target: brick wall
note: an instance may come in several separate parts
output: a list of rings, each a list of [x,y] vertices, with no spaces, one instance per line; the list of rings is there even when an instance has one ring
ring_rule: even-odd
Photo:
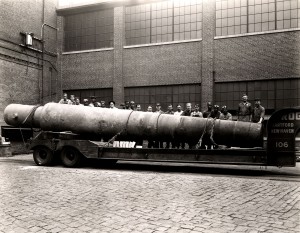
[[[300,31],[296,31],[292,32],[288,32],[269,34],[256,35],[250,36],[231,38],[227,38],[215,40],[215,75],[216,81],[231,81],[254,80],[258,80],[280,78],[300,77]]]
[[[113,50],[109,51],[103,51],[84,53],[74,54],[62,55],[62,71],[63,90],[77,89],[98,88],[111,88],[113,84],[113,77],[114,73],[113,64]]]
[[[49,85],[50,77],[52,85],[56,83],[57,76],[56,57],[44,55],[44,72],[45,80],[43,87],[41,81],[42,57],[41,53],[22,48],[19,44],[24,44],[23,36],[19,32],[33,32],[35,37],[41,39],[41,27],[43,23],[43,1],[15,1],[5,0],[1,2],[1,27],[0,44],[1,48],[0,55],[0,83],[1,86],[16,86],[10,90],[11,93],[6,95],[11,96],[12,91],[14,96],[7,101],[2,100],[0,103],[0,112],[3,112],[3,108],[9,103],[19,102],[22,103],[35,104],[40,103],[45,96],[45,102],[50,101],[52,96],[56,94],[56,88]],[[48,0],[44,0],[44,22],[55,27],[56,25],[56,1]],[[44,34],[45,46],[47,50],[56,53],[56,44],[55,31],[45,28]],[[34,40],[35,48],[42,50],[41,42]],[[42,97],[42,89],[44,90]],[[52,89],[51,93],[48,91]]]
[[[160,85],[182,84],[189,83],[201,83],[201,41],[198,42],[194,42],[174,44],[155,46],[132,48],[125,49],[124,54],[124,65],[123,70],[124,82],[124,86],[128,87],[135,86]]]
[[[52,98],[56,98],[55,94],[57,93],[55,84],[57,80],[56,63],[56,57],[45,55],[44,70],[44,78],[43,87],[41,82],[42,70],[42,55],[38,52],[23,48],[18,44],[24,44],[23,36],[19,32],[33,32],[35,37],[41,39],[41,27],[43,23],[43,1],[36,1],[32,0],[26,1],[19,1],[3,0],[1,3],[1,9],[0,14],[1,18],[0,31],[0,96],[0,126],[5,124],[3,117],[3,112],[6,106],[11,103],[17,103],[35,105],[43,102],[51,101]],[[56,27],[56,1],[50,0],[44,0],[44,22]],[[56,42],[55,33],[47,29],[45,32],[45,44],[47,49],[52,52],[56,53]],[[41,49],[41,42],[34,40],[35,48]],[[20,152],[25,151],[23,147]]]

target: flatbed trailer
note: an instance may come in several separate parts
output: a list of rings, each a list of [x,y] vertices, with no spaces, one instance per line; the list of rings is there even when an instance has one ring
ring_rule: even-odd
[[[256,165],[267,166],[267,155],[266,150],[259,148],[244,148],[214,149],[210,150],[200,149],[172,149],[150,148],[126,148],[114,147],[106,142],[90,141],[91,140],[80,139],[80,135],[76,135],[71,133],[61,132],[41,132],[35,139],[30,142],[30,149],[34,151],[33,154],[35,162],[39,165],[51,165],[55,155],[54,151],[59,155],[63,164],[68,167],[74,167],[79,165],[83,157],[93,159],[99,159],[104,162],[115,162],[119,160],[153,161],[168,162],[184,162],[207,163],[223,164]]]
[[[154,161],[173,162],[187,162],[200,163],[223,164],[248,165],[269,166],[276,166],[281,167],[285,166],[294,167],[296,164],[296,155],[295,138],[300,128],[300,107],[294,107],[277,111],[269,118],[267,126],[267,144],[263,147],[240,148],[234,147],[228,148],[225,146],[220,149],[204,150],[206,149],[167,149],[145,148],[129,148],[117,147],[110,141],[91,140],[87,134],[81,134],[69,132],[59,132],[43,130],[35,137],[28,141],[28,146],[33,152],[33,157],[36,164],[44,166],[51,165],[56,157],[60,157],[64,166],[69,167],[74,167],[79,166],[83,158],[94,159],[98,159],[104,162],[109,162],[113,163],[119,160]]]

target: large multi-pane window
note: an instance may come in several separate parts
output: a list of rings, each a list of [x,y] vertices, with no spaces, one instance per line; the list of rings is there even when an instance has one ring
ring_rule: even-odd
[[[276,0],[277,6],[276,12],[277,22],[277,29],[295,28],[300,27],[300,1],[298,0]]]
[[[216,5],[216,35],[218,36],[223,35],[227,35],[245,33],[247,32],[247,1],[243,0],[233,1],[235,0],[227,0],[225,1],[217,0]]]
[[[300,4],[299,0],[216,0],[216,36],[222,36],[239,34],[256,32],[260,32],[284,29],[296,28],[300,27]]]
[[[64,51],[75,51],[95,49],[113,47],[113,9],[108,9],[104,10],[85,13],[70,15],[65,16],[64,35]]]
[[[260,98],[263,106],[266,108],[268,114],[272,113],[275,109],[281,109],[287,107],[300,106],[300,79],[281,79],[277,80],[250,81],[244,82],[237,82],[215,83],[215,102],[220,105],[226,105],[231,110],[236,110],[239,102],[241,102],[241,98],[244,93],[248,95],[250,102],[254,103],[254,98]]]
[[[125,88],[125,100],[131,101],[132,99],[136,103],[141,105],[143,111],[146,111],[148,105],[152,105],[154,112],[155,110],[155,106],[158,101],[161,105],[163,111],[166,111],[169,104],[172,104],[175,111],[177,103],[181,105],[184,110],[186,103],[191,102],[194,108],[194,104],[201,104],[201,88],[199,84],[186,84],[184,85],[173,85],[163,86],[141,87],[137,87]]]
[[[165,1],[146,4],[131,6],[126,7],[125,25],[126,33],[125,35],[126,39],[126,45],[133,45],[155,43],[175,41],[183,40],[200,39],[202,35],[202,0],[190,0],[174,1],[168,0],[170,1]]]

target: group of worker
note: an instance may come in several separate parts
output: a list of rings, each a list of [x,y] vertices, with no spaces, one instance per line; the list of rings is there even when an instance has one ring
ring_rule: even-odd
[[[176,115],[197,117],[210,118],[225,120],[232,120],[232,114],[228,112],[227,106],[222,106],[220,110],[219,105],[214,105],[213,106],[211,102],[207,102],[207,110],[202,113],[198,104],[195,105],[193,110],[191,103],[186,103],[186,109],[182,111],[182,105],[178,104],[175,111],[173,111],[173,107],[170,103],[166,112],[162,112],[160,103],[156,103],[156,109],[154,112],[161,113]],[[261,103],[260,99],[255,99],[254,109],[249,101],[248,103],[248,97],[245,93],[242,97],[242,102],[238,106],[237,116],[237,120],[247,122],[262,123],[264,119],[265,110]],[[91,96],[89,101],[88,99],[84,99],[82,104],[80,103],[80,99],[71,94],[69,100],[67,93],[64,93],[63,98],[58,102],[61,104],[81,105],[85,106],[96,107],[101,107],[106,108],[106,104],[104,100],[97,102],[95,96]],[[138,111],[142,111],[140,103],[136,105],[134,101],[125,101],[125,103],[120,105],[120,109],[129,109]],[[109,108],[116,109],[114,101],[109,101]],[[147,108],[147,112],[153,112],[153,106],[149,105]]]
[[[207,110],[202,113],[198,104],[195,104],[192,110],[192,103],[186,103],[186,108],[182,111],[182,107],[179,103],[176,107],[176,109],[174,112],[172,104],[169,104],[167,111],[163,112],[160,103],[156,103],[156,108],[154,112],[151,104],[147,108],[147,112],[152,112],[162,114],[168,114],[180,116],[186,116],[217,119],[224,120],[232,120],[232,114],[228,112],[227,106],[222,106],[220,110],[220,105],[213,105],[210,101],[207,104]],[[255,99],[254,109],[249,101],[248,103],[248,97],[245,93],[242,97],[242,102],[238,104],[237,119],[239,121],[261,123],[263,122],[265,113],[265,109],[261,105],[260,99]],[[75,95],[71,95],[69,100],[67,93],[64,93],[63,98],[58,102],[62,104],[80,105],[92,107],[99,107],[106,108],[106,104],[104,100],[97,102],[95,96],[91,96],[89,101],[88,99],[84,99],[81,105],[79,98],[74,96]],[[165,147],[164,146],[164,142],[158,141],[148,141],[148,148],[169,148],[172,143],[172,148],[185,148],[185,143],[183,142],[165,142]],[[212,137],[208,137],[207,135],[204,135],[202,145],[200,145],[202,149],[218,148],[218,145],[214,142]],[[142,111],[141,105],[137,104],[133,101],[125,101],[125,103],[120,105],[120,109],[126,109],[138,111]],[[114,101],[109,101],[109,108],[116,109]],[[189,145],[189,148],[194,148],[196,145]],[[212,129],[207,129],[207,131],[211,131],[210,134],[213,134]]]
[[[95,96],[91,96],[90,98],[90,102],[87,98],[83,99],[83,103],[81,104],[79,97],[75,97],[74,95],[70,95],[70,99],[68,99],[68,94],[64,92],[63,97],[58,103],[63,104],[75,105],[79,105],[93,107],[106,107],[106,105],[105,101],[103,101],[97,102]],[[114,101],[110,101],[110,108],[114,108],[115,103]]]

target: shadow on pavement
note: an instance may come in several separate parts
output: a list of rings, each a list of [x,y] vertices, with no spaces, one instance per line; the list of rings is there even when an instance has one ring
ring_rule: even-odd
[[[210,164],[183,163],[176,163],[156,162],[124,161],[120,161],[114,164],[104,164],[99,160],[88,160],[84,166],[88,168],[117,170],[134,171],[168,173],[189,173],[211,175],[243,176],[247,177],[254,176],[258,177],[271,176],[277,177],[279,176],[283,178],[286,177],[299,178],[300,182],[300,171],[299,167],[289,168],[283,168],[259,166],[239,165]]]
[[[163,162],[135,161],[120,161],[116,162],[115,160],[107,161],[94,159],[85,160],[81,165],[81,169],[102,169],[111,170],[130,171],[145,172],[168,173],[179,173],[194,174],[209,175],[228,176],[251,177],[274,179],[300,181],[300,163],[297,163],[296,167],[283,167],[283,168],[259,166],[241,165],[208,164],[196,163],[185,163]],[[0,163],[7,163],[16,164],[24,166],[37,166],[34,162],[32,155],[29,154],[24,156],[7,157],[0,160]],[[62,167],[61,161],[57,160],[54,165],[54,167]],[[68,170],[73,168],[64,168]]]

